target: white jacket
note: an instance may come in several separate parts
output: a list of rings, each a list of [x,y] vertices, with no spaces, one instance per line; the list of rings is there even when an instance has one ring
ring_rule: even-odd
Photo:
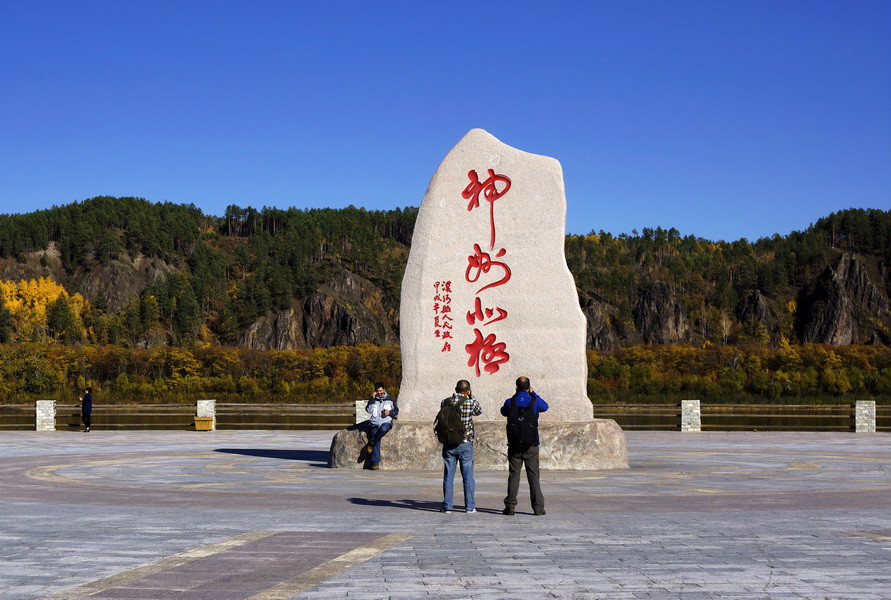
[[[393,411],[394,403],[391,397],[388,395],[381,399],[373,398],[366,406],[366,410],[371,416],[370,421],[373,426],[378,426],[384,423],[388,423],[392,422],[392,416],[383,416],[383,410]]]

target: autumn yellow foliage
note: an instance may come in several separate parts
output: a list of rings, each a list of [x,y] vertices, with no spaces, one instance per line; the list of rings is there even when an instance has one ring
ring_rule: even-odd
[[[41,278],[36,280],[4,281],[0,279],[0,296],[6,309],[10,312],[13,325],[13,341],[48,341],[47,317],[49,308],[60,296],[64,296],[73,310],[77,326],[82,330],[83,326],[81,317],[87,306],[85,299],[78,293],[71,295],[59,284],[48,278]]]

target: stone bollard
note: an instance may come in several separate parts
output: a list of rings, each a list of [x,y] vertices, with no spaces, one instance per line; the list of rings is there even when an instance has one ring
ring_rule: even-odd
[[[681,402],[681,432],[697,432],[701,431],[701,412],[699,400],[686,400]]]
[[[355,403],[355,423],[357,424],[362,422],[368,420],[369,416],[365,409],[366,404],[366,400],[356,400]]]
[[[875,401],[855,401],[855,433],[876,433],[876,406]]]
[[[55,431],[56,409],[56,401],[48,400],[36,401],[36,431]]]
[[[216,430],[216,419],[215,402],[214,398],[209,400],[197,400],[196,417],[212,418],[210,430]]]

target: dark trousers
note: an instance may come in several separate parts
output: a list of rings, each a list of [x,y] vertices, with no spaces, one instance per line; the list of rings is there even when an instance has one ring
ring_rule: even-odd
[[[505,506],[512,508],[516,506],[520,480],[520,473],[524,464],[530,488],[531,503],[534,511],[540,511],[544,509],[544,498],[540,485],[539,446],[508,446],[508,457],[509,473],[507,495],[504,500]]]
[[[86,429],[89,429],[91,425],[91,414],[87,413],[82,413],[82,420]]]

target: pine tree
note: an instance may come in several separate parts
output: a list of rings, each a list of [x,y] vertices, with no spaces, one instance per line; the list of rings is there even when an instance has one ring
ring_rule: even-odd
[[[8,343],[11,339],[13,330],[12,317],[10,311],[6,308],[2,293],[0,296],[0,343]]]
[[[47,312],[47,324],[50,334],[68,344],[74,343],[78,338],[78,330],[75,313],[68,299],[66,294],[59,294],[55,301],[49,305]]]

